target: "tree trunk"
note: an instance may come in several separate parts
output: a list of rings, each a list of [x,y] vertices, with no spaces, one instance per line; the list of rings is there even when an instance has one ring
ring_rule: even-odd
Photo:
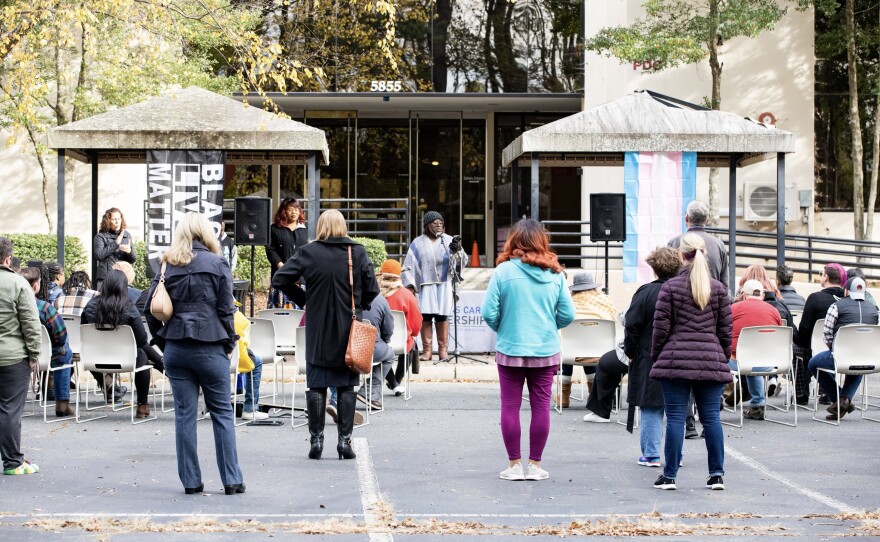
[[[720,24],[719,0],[712,0],[710,4],[709,17],[712,22],[708,35],[709,62],[712,79],[711,109],[720,111],[721,99],[721,78],[723,65],[719,59],[719,41],[718,28]],[[709,223],[714,226],[718,224],[720,216],[719,207],[720,196],[719,191],[719,169],[712,167],[709,173],[709,199],[708,203],[710,214]],[[730,218],[735,221],[735,216]]]
[[[862,240],[866,239],[864,221],[863,148],[858,97],[857,67],[858,59],[856,49],[855,37],[856,30],[854,16],[854,0],[846,0],[845,10],[847,37],[847,65],[850,106],[849,119],[852,143],[851,157],[853,176],[853,199],[855,240]]]
[[[873,239],[874,212],[877,195],[879,168],[880,170],[880,76],[879,74],[875,84],[876,100],[874,114],[874,127],[872,151],[872,165],[869,186],[869,190],[868,203],[866,211],[866,239]]]
[[[448,28],[451,21],[452,11],[452,4],[451,0],[436,0],[436,15],[434,20],[433,45],[433,63],[432,68],[433,92],[446,92],[449,61],[447,49],[448,43]]]

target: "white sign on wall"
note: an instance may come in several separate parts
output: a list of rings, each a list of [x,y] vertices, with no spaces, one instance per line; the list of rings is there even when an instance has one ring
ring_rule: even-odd
[[[460,339],[458,345],[459,352],[463,354],[472,353],[486,353],[495,351],[496,335],[485,323],[481,314],[481,309],[486,292],[474,290],[459,291],[458,312],[458,331]],[[454,351],[456,346],[455,337],[455,319],[449,318],[449,341],[448,350],[450,354]],[[434,334],[434,351],[437,352],[436,334]],[[416,338],[420,351],[422,351],[420,338]]]

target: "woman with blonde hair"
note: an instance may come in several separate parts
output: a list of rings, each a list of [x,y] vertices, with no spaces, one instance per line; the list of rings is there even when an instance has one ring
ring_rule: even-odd
[[[175,434],[179,476],[187,494],[201,493],[204,489],[197,452],[197,431],[198,395],[201,388],[213,428],[217,463],[226,496],[245,492],[243,477],[238,463],[233,418],[234,413],[230,402],[229,359],[236,341],[231,271],[228,262],[222,257],[216,234],[207,219],[201,214],[189,212],[176,225],[171,247],[162,255],[162,267],[152,282],[148,299],[152,298],[163,272],[167,291],[174,309],[173,316],[164,324],[153,316],[148,307],[144,313],[155,343],[164,353],[165,372],[171,382],[175,408]]]
[[[280,290],[306,311],[306,359],[307,407],[310,437],[309,459],[320,459],[323,451],[324,428],[328,387],[338,388],[337,420],[338,436],[337,452],[340,459],[354,459],[356,455],[351,446],[359,375],[348,368],[344,360],[352,319],[352,302],[355,307],[355,315],[360,321],[379,291],[372,264],[364,247],[348,237],[347,224],[338,210],[327,210],[321,214],[318,221],[315,241],[301,247],[274,275],[272,285]],[[304,290],[296,283],[302,278],[308,285],[308,290]]]
[[[683,265],[677,275],[663,283],[655,306],[651,357],[653,361],[650,377],[659,380],[663,389],[664,407],[667,416],[664,471],[653,484],[656,489],[676,490],[675,480],[681,457],[689,396],[693,394],[703,428],[708,455],[709,477],[705,487],[715,490],[723,490],[724,459],[723,436],[719,414],[719,403],[724,385],[733,380],[728,364],[731,354],[732,332],[732,316],[727,290],[722,283],[711,278],[702,238],[694,234],[686,234],[681,240],[679,250]]]

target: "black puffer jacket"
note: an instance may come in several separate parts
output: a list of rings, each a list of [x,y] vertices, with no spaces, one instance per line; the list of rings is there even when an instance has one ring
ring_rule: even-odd
[[[721,282],[711,279],[711,293],[708,305],[702,310],[697,307],[692,297],[690,285],[690,267],[681,270],[677,276],[669,280],[662,286],[655,309],[652,349],[653,367],[649,375],[653,378],[724,382],[733,381],[728,362],[731,354],[732,332],[732,320],[730,302],[727,290]]]

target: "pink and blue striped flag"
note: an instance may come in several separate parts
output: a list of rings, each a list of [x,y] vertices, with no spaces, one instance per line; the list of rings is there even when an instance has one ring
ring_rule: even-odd
[[[697,156],[695,152],[626,152],[625,156],[624,181],[626,200],[626,238],[623,249],[623,282],[647,283],[654,280],[653,272],[645,261],[646,256],[657,247],[666,246],[670,239],[685,231],[684,218],[687,206],[696,196],[696,166]]]

